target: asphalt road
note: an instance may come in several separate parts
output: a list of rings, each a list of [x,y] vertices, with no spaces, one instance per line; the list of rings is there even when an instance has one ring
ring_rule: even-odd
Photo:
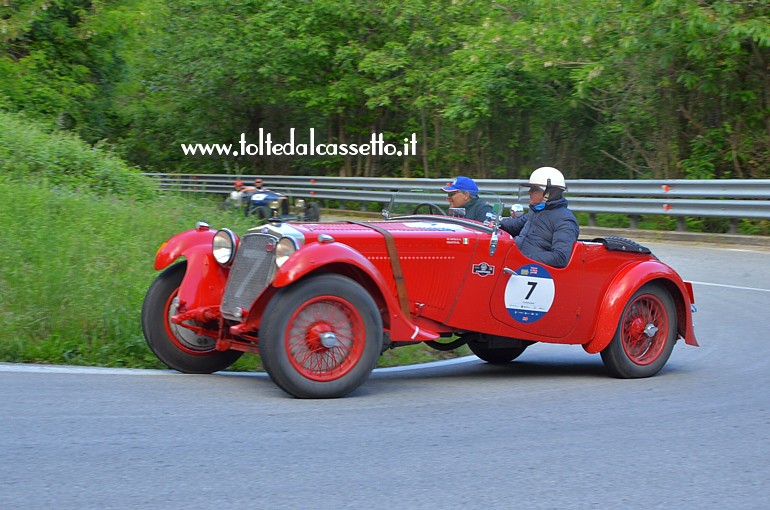
[[[696,285],[698,349],[679,343],[664,370],[653,379],[617,380],[606,376],[599,355],[587,355],[580,347],[536,345],[509,366],[490,366],[474,358],[457,363],[404,370],[377,370],[364,386],[347,399],[320,401],[289,399],[263,374],[195,376],[168,372],[0,365],[0,508],[59,509],[361,508],[688,509],[765,509],[770,507],[770,340],[766,326],[770,315],[770,252],[765,248],[738,250],[706,245],[645,243]]]

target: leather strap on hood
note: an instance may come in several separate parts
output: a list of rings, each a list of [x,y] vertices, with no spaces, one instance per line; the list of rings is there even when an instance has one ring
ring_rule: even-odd
[[[347,223],[354,224],[375,230],[383,236],[386,246],[396,286],[400,308],[407,318],[410,313],[404,277],[394,239],[390,232],[378,226],[369,223],[347,220]]]

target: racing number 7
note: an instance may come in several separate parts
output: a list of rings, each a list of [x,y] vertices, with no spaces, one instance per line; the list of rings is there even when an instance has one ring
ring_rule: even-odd
[[[524,299],[528,300],[537,286],[537,282],[531,281],[527,281],[527,285],[531,287]]]
[[[554,301],[555,293],[554,281],[546,268],[538,265],[531,264],[520,267],[517,271],[504,267],[504,272],[510,276],[505,288],[505,306],[510,316],[516,321],[523,324],[531,324],[545,316],[550,309]]]

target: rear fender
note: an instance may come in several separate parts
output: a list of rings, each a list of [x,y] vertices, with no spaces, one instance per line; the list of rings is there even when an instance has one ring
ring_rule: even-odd
[[[291,257],[276,273],[271,286],[278,288],[287,286],[311,274],[322,272],[340,272],[340,267],[354,268],[354,270],[345,272],[350,276],[363,272],[379,293],[381,298],[379,301],[385,304],[387,315],[384,322],[390,326],[391,340],[397,341],[406,340],[417,341],[436,340],[439,335],[431,331],[420,329],[411,319],[407,312],[402,311],[394,291],[379,270],[362,254],[345,244],[336,242],[332,243],[315,243],[304,246],[298,253]],[[371,288],[371,284],[364,287]]]
[[[600,352],[610,343],[616,331],[620,319],[626,305],[634,293],[645,284],[656,281],[665,286],[671,294],[674,300],[676,308],[678,328],[677,335],[683,338],[687,344],[697,346],[693,326],[692,313],[690,305],[694,301],[691,285],[682,281],[673,269],[657,261],[651,260],[626,267],[615,277],[606,294],[599,309],[595,324],[594,334],[589,342],[583,345],[586,352],[593,354]]]
[[[207,227],[201,226],[194,230],[190,230],[177,234],[161,245],[155,256],[154,269],[159,270],[164,269],[180,258],[185,258],[187,262],[187,269],[179,289],[177,296],[180,302],[179,311],[187,311],[205,306],[220,305],[227,277],[229,271],[222,267],[213,257],[211,248],[212,240],[216,232],[211,230]]]

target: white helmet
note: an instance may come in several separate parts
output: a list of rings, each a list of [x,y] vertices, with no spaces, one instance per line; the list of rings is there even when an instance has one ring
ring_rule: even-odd
[[[545,189],[553,187],[565,190],[567,189],[563,174],[558,169],[551,167],[540,167],[532,173],[528,183],[521,184],[524,186],[530,187],[537,186]]]

